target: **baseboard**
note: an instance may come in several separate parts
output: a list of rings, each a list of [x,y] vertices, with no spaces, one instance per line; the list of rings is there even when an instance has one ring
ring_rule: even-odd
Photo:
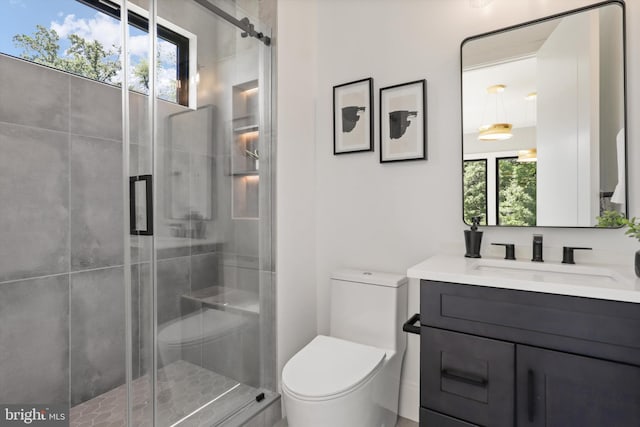
[[[419,384],[408,382],[401,382],[400,387],[399,414],[402,417],[418,422],[419,418],[419,409],[420,405],[419,400]]]

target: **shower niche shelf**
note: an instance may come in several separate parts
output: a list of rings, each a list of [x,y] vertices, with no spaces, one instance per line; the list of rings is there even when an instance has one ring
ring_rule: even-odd
[[[232,219],[257,219],[259,215],[258,199],[259,191],[259,127],[258,123],[259,117],[259,102],[258,80],[253,80],[233,86],[232,103],[233,118],[232,123],[231,160],[230,174],[232,178]]]
[[[256,124],[249,124],[251,125],[241,126],[233,129],[234,133],[237,134],[243,134],[251,132],[258,132],[259,128],[260,127]],[[236,119],[234,120],[238,120],[240,119]]]

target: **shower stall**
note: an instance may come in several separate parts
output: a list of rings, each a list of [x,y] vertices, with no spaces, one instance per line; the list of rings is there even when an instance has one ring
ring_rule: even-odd
[[[274,2],[251,0],[0,0],[0,147],[0,410],[62,412],[64,426],[233,426],[257,420],[254,416],[277,400],[275,364],[275,280],[272,237],[274,148],[271,138],[271,34],[264,18]]]

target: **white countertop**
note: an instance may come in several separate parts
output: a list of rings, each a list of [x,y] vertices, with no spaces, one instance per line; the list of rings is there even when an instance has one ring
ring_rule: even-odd
[[[589,264],[581,265],[568,265],[555,262],[534,263],[527,260],[510,261],[497,258],[488,258],[474,259],[450,255],[436,255],[408,269],[407,276],[412,278],[527,291],[636,303],[640,303],[640,280],[636,277],[632,266],[604,265]]]

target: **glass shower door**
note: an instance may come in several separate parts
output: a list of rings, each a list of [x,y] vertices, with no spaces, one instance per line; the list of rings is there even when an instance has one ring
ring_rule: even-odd
[[[243,37],[242,32],[207,7],[207,0],[181,1],[159,0],[148,2],[150,35],[156,44],[147,57],[148,92],[156,95],[137,105],[131,94],[131,118],[148,125],[149,142],[131,150],[132,190],[136,196],[136,230],[146,230],[152,226],[152,236],[135,235],[131,253],[132,272],[139,275],[139,330],[132,331],[139,350],[139,378],[131,383],[131,405],[135,422],[137,410],[157,426],[215,425],[236,416],[240,410],[256,404],[273,390],[273,333],[271,241],[271,213],[269,119],[269,48],[254,38]],[[153,212],[143,208],[149,190],[153,193]],[[234,6],[225,11],[241,19],[248,15]],[[134,78],[144,75],[144,66],[132,64]],[[147,186],[146,175],[152,175],[153,186]]]
[[[239,420],[239,409],[254,409],[275,397],[273,287],[271,237],[270,48],[221,18],[225,14],[266,31],[256,18],[261,1],[247,0],[248,14],[225,0],[226,11],[216,10],[217,0],[0,0],[0,22],[5,30],[0,37],[0,194],[4,202],[0,207],[0,410],[59,409],[70,425],[147,426],[215,425]]]
[[[153,117],[155,101],[150,80],[153,71],[149,65],[153,56],[153,0],[137,0],[133,2],[124,2],[127,13],[125,33],[126,45],[123,66],[126,70],[126,84],[123,89],[123,102],[126,112],[123,121],[124,132],[128,137],[128,157],[124,158],[125,182],[125,203],[129,211],[128,223],[124,230],[127,254],[131,273],[131,298],[129,306],[130,319],[127,339],[129,343],[127,379],[128,391],[127,426],[150,427],[156,425],[153,416],[155,399],[153,353],[151,334],[155,307],[154,298],[156,260],[153,256],[154,241],[153,236],[153,154],[154,150]]]

